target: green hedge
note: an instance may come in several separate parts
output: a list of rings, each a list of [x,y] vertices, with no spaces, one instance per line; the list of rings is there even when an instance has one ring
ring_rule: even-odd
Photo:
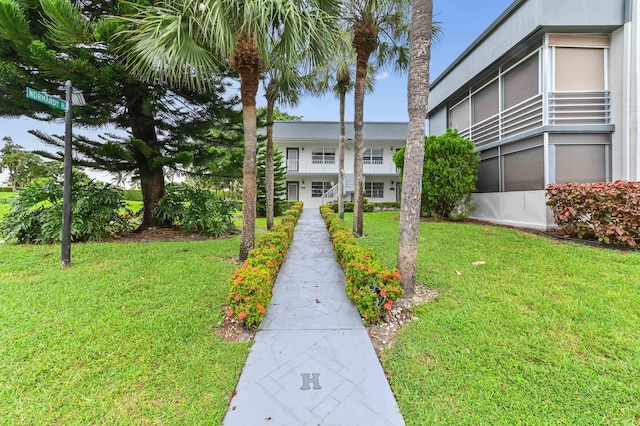
[[[347,295],[355,304],[364,320],[373,323],[381,321],[384,315],[393,308],[393,303],[404,294],[400,282],[400,274],[396,269],[390,270],[380,264],[374,252],[369,248],[362,248],[350,229],[346,225],[328,205],[322,205],[320,211],[327,226],[334,249],[336,258],[343,268],[346,279],[346,288]]]
[[[230,292],[228,298],[229,309],[226,315],[240,321],[250,326],[258,326],[264,317],[272,295],[272,288],[280,268],[286,256],[290,242],[293,238],[294,228],[303,208],[303,202],[296,202],[291,209],[284,212],[279,224],[274,226],[270,231],[262,235],[255,248],[250,251],[247,259],[241,267],[234,272],[230,279]]]
[[[0,192],[13,192],[13,189],[10,187],[0,187]]]

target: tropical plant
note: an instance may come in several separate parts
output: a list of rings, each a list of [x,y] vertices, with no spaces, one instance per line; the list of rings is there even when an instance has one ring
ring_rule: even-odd
[[[406,297],[411,298],[415,292],[420,216],[421,184],[423,180],[424,139],[425,131],[425,118],[427,110],[429,91],[429,67],[432,37],[433,33],[433,0],[413,0],[412,5],[409,63],[408,100],[409,123],[407,143],[403,148],[402,171],[403,169],[400,222],[398,242],[397,267],[400,273],[402,286]],[[432,175],[427,175],[428,179],[432,179]],[[396,154],[399,158],[402,154]]]
[[[212,191],[201,188],[197,188],[187,184],[169,184],[167,188],[167,194],[156,205],[156,213],[164,222],[179,226],[187,233],[197,233],[209,237],[219,237],[236,230],[234,223],[234,213],[239,207],[236,201],[218,198]]]
[[[286,194],[285,179],[286,171],[283,160],[284,156],[282,152],[276,147],[274,147],[272,158],[273,166],[272,178],[273,190],[271,196],[272,215],[277,216],[281,215],[286,204],[284,199]],[[258,143],[258,155],[257,159],[258,163],[257,178],[257,216],[268,216],[268,191],[265,184],[266,178],[266,170],[267,156],[265,143]],[[270,229],[268,225],[266,229]]]
[[[227,66],[239,74],[243,115],[245,154],[243,165],[243,220],[239,258],[244,261],[253,247],[255,238],[256,194],[256,160],[257,144],[256,121],[256,98],[260,77],[269,69],[275,53],[285,63],[296,62],[300,52],[307,52],[305,66],[321,63],[329,53],[333,40],[335,17],[339,11],[335,0],[311,0],[303,2],[292,0],[224,0],[204,3],[200,0],[183,0],[164,3],[155,7],[139,7],[136,15],[126,19],[128,29],[121,31],[119,36],[130,41],[125,52],[127,67],[147,82],[157,80],[205,91],[212,85],[211,76]]]
[[[213,137],[207,132],[213,126],[219,129],[237,128],[240,118],[236,98],[226,99],[227,86],[221,76],[211,76],[211,93],[205,96],[186,90],[170,90],[156,82],[143,83],[126,71],[117,50],[124,47],[128,40],[112,37],[119,27],[107,16],[132,13],[131,5],[124,2],[80,2],[69,0],[0,0],[0,81],[7,84],[0,85],[0,116],[26,116],[47,121],[63,119],[63,112],[25,98],[24,89],[29,86],[56,95],[67,80],[71,80],[75,88],[82,90],[87,103],[81,107],[74,107],[74,122],[86,127],[103,130],[106,125],[127,132],[128,136],[102,135],[98,138],[75,136],[73,143],[76,151],[75,164],[109,171],[130,174],[139,179],[144,196],[144,217],[139,229],[162,224],[152,215],[156,203],[165,193],[165,170],[185,167],[193,162],[209,161],[210,144],[238,142],[238,131],[230,142]],[[63,146],[64,136],[50,135],[36,130],[31,132],[44,142],[57,148]],[[59,160],[61,156],[49,151],[39,151],[41,155]]]
[[[345,108],[346,94],[353,89],[353,77],[356,60],[355,51],[352,45],[350,32],[341,29],[334,48],[335,53],[325,65],[317,70],[313,76],[312,93],[323,94],[330,91],[336,94],[339,99],[339,129],[338,152],[338,213],[340,218],[344,218],[344,179],[345,121]],[[374,69],[369,65],[366,82],[366,91],[372,92],[375,85]]]
[[[410,6],[408,2],[401,0],[346,0],[344,4],[343,18],[352,36],[352,44],[356,54],[356,72],[354,96],[354,200],[355,206],[354,210],[353,227],[354,234],[358,237],[363,236],[363,200],[364,196],[363,179],[364,158],[363,127],[364,96],[369,62],[372,56],[377,69],[391,65],[395,70],[404,70],[408,64],[407,43],[407,36],[409,32],[409,24],[408,17]]]
[[[45,244],[62,241],[63,180],[61,176],[34,181],[21,190],[16,197],[11,199],[11,210],[0,223],[0,232],[6,241],[22,244],[27,243]],[[73,196],[71,237],[73,241],[94,241],[110,237],[119,232],[130,230],[130,224],[119,212],[124,211],[131,214],[126,207],[122,191],[107,183],[92,180],[84,173],[74,170],[72,176]]]

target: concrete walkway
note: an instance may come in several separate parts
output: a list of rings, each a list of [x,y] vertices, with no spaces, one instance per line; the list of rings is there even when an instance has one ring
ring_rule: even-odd
[[[297,224],[293,241],[275,284],[274,293],[265,318],[260,327],[223,423],[226,426],[273,425],[283,426],[318,425],[405,425],[378,359],[355,306],[348,299],[344,290],[345,278],[340,266],[334,259],[334,253],[323,221],[318,209],[305,209]]]

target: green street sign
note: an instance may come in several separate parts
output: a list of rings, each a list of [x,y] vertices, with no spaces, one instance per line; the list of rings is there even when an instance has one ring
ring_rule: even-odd
[[[43,92],[27,87],[26,92],[26,96],[27,98],[47,105],[60,110],[66,111],[66,101],[60,99]]]

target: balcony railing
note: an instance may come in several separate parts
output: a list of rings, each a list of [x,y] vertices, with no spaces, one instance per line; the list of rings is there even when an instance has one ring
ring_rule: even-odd
[[[582,92],[549,92],[549,125],[584,124],[609,124],[611,121],[611,105],[610,92],[606,91],[586,91]]]
[[[546,123],[544,111],[544,100],[541,93],[469,127],[460,131],[460,135],[473,141],[476,146],[482,146],[544,125],[611,124],[611,100],[609,91],[592,91],[580,92],[575,91],[571,92],[548,92]]]
[[[338,164],[329,162],[319,163],[313,161],[288,159],[286,162],[287,174],[338,174]],[[398,171],[396,165],[391,161],[386,162],[376,161],[371,161],[370,164],[364,164],[364,173],[372,175],[378,174],[383,175],[397,175]]]

